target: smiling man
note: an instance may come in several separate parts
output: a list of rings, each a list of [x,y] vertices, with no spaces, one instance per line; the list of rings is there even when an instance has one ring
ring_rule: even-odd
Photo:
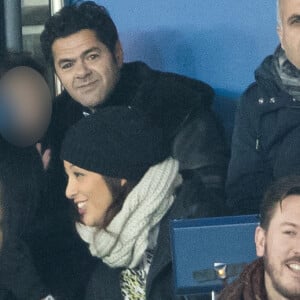
[[[283,177],[273,184],[266,193],[261,206],[261,221],[255,232],[256,253],[260,258],[245,268],[239,279],[232,284],[225,288],[220,296],[219,300],[288,300],[300,300],[300,176]]]
[[[121,45],[117,41],[113,54],[105,44],[98,40],[96,33],[92,30],[87,29],[83,29],[78,32],[72,34],[66,37],[54,40],[52,47],[55,70],[63,85],[74,100],[93,111],[95,107],[102,104],[111,93],[119,79],[120,75],[120,69],[123,63],[123,55]]]
[[[179,160],[181,172],[184,178],[184,183],[181,190],[182,197],[197,199],[198,205],[204,216],[209,216],[226,213],[224,209],[216,209],[224,204],[224,188],[228,157],[227,148],[222,129],[212,109],[212,102],[214,93],[211,87],[203,82],[177,74],[159,71],[151,68],[143,62],[124,62],[122,46],[116,26],[105,8],[91,1],[86,1],[78,5],[65,6],[46,21],[44,30],[41,35],[41,45],[45,58],[52,66],[64,88],[63,92],[56,97],[50,132],[50,148],[59,150],[51,152],[59,153],[60,144],[66,131],[69,127],[88,114],[92,114],[108,106],[128,106],[139,109],[154,121],[163,131],[165,139],[169,146],[170,154]]]

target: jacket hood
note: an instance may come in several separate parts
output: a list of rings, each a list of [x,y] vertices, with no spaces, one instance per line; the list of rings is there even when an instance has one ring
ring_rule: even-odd
[[[261,64],[255,71],[255,76],[256,82],[261,90],[267,95],[271,97],[272,96],[274,96],[274,94],[278,94],[281,90],[281,89],[278,83],[280,80],[279,76],[276,71],[275,69],[274,60],[274,55],[270,55],[265,58]]]

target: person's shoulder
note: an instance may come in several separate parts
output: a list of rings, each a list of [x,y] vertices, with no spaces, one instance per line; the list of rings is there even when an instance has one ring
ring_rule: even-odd
[[[238,106],[239,110],[245,110],[250,111],[257,110],[259,102],[264,98],[264,94],[263,92],[260,88],[257,82],[254,82],[249,85],[241,95],[238,102]]]
[[[199,95],[204,96],[208,99],[212,100],[214,96],[214,91],[212,87],[207,83],[198,79],[193,78],[185,75],[172,72],[164,71],[151,68],[150,66],[143,62],[138,61],[136,62],[128,63],[124,65],[124,69],[132,73],[138,74],[139,78],[143,78],[145,83],[150,85],[155,83],[156,89],[164,90],[168,93],[176,95],[177,94],[188,93],[192,95],[199,96]]]
[[[159,79],[163,82],[169,83],[173,85],[175,89],[182,89],[192,91],[199,94],[200,93],[204,95],[204,93],[206,97],[213,98],[214,94],[214,91],[212,87],[207,83],[198,79],[193,78],[185,75],[176,73],[168,72],[157,71],[157,75]]]
[[[60,109],[75,105],[76,103],[69,94],[64,90],[59,94],[60,95],[55,96],[53,102],[54,108]],[[75,104],[73,103],[75,102]]]
[[[268,99],[276,95],[280,89],[276,81],[276,77],[274,74],[274,55],[268,55],[263,59],[261,63],[254,72],[255,81],[250,84],[245,90],[242,94],[240,99],[241,105],[251,106],[255,106],[265,100],[262,99]]]
[[[253,104],[254,101],[261,96],[261,92],[257,83],[258,82],[253,82],[245,89],[241,96],[241,101],[245,103]]]
[[[82,114],[82,106],[77,102],[65,91],[64,91],[53,99],[53,116],[60,119],[61,117],[72,114],[77,116]]]

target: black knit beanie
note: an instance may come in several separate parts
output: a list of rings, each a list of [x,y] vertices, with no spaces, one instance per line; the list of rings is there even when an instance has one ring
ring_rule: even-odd
[[[133,108],[122,106],[115,106],[101,109],[97,112],[82,119],[67,131],[61,150],[61,159],[84,169],[98,173],[105,176],[137,180],[141,178],[150,167],[166,159],[170,155],[170,150],[163,138],[162,130],[156,126],[141,112]]]

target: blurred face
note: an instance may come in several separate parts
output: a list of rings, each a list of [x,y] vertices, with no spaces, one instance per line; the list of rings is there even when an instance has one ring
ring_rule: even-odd
[[[9,70],[0,78],[1,102],[1,111],[5,113],[6,118],[1,118],[5,123],[1,128],[1,135],[9,142],[17,146],[23,147],[28,146],[33,144],[44,136],[50,122],[52,107],[52,102],[49,88],[45,80],[37,71],[30,67],[20,66]]]
[[[66,196],[75,203],[74,204],[78,211],[82,223],[89,226],[94,226],[101,227],[106,213],[113,201],[111,193],[106,183],[101,175],[78,167],[64,160],[65,171],[68,177],[68,183],[66,189]]]
[[[102,42],[98,40],[94,30],[85,29],[70,35],[64,38],[59,38],[55,40],[52,46],[52,51],[56,73],[64,87],[74,100],[91,109],[96,106],[104,102],[111,93],[119,79],[121,67],[123,63],[123,54],[121,46],[118,41],[113,54]]]
[[[264,256],[265,268],[265,283],[267,292],[269,299],[300,299],[300,195],[291,195],[284,199],[281,207],[278,203],[275,212],[270,222],[269,227],[266,231],[260,227],[257,228],[256,233],[256,244],[257,256]]]
[[[288,59],[294,65],[300,70],[300,0],[280,0],[280,13],[282,24],[282,26],[279,26],[277,30],[281,43],[282,48],[284,49]]]

